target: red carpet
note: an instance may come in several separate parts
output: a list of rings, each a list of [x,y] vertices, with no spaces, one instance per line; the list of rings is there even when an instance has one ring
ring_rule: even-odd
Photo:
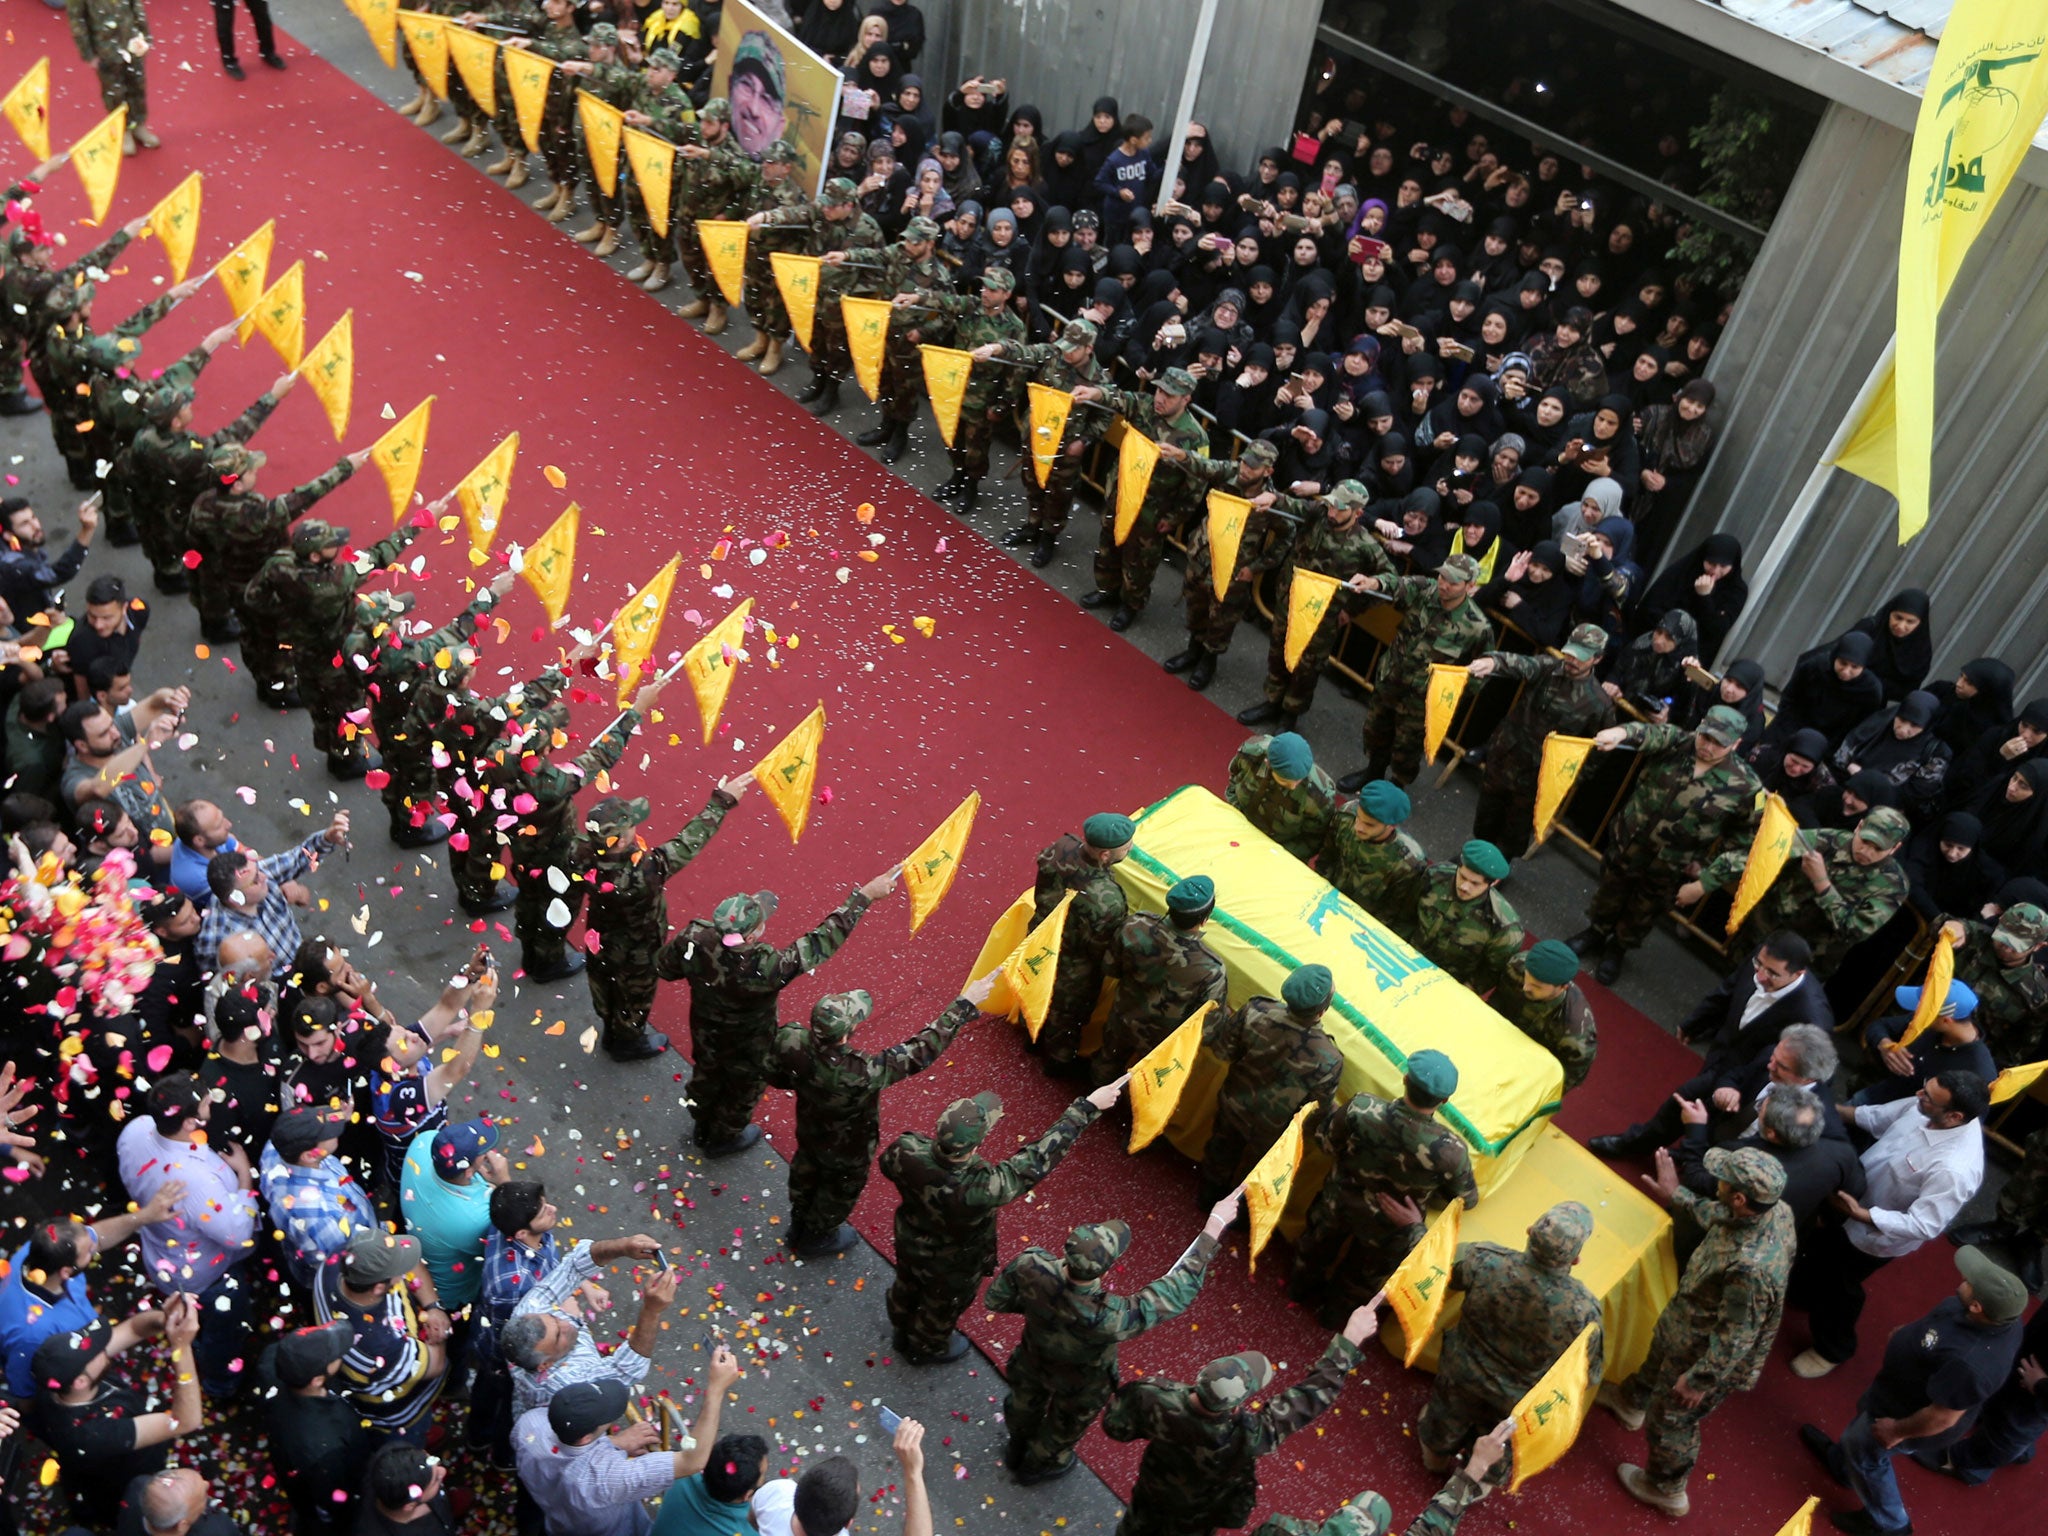
[[[953,997],[989,923],[1029,877],[1034,851],[1096,809],[1138,807],[1192,778],[1216,783],[1242,729],[943,512],[322,62],[295,52],[288,74],[256,70],[241,88],[217,74],[203,12],[163,13],[150,73],[162,150],[128,162],[112,219],[133,216],[195,167],[207,172],[199,261],[216,259],[267,217],[279,220],[273,273],[306,259],[310,341],[353,305],[358,352],[352,448],[380,433],[379,411],[439,393],[420,489],[436,497],[511,429],[523,434],[506,537],[532,539],[573,496],[585,509],[577,621],[595,624],[676,549],[685,554],[663,650],[685,644],[741,597],[798,647],[741,669],[716,743],[701,748],[693,705],[678,683],[664,729],[647,734],[618,777],[626,792],[652,794],[663,832],[823,700],[829,717],[818,805],[800,850],[757,795],[669,895],[678,922],[735,889],[776,888],[784,904],[771,936],[787,938],[913,846],[972,788],[985,797],[973,847],[950,901],[914,940],[899,896],[874,913],[822,975],[791,989],[787,1017],[828,988],[870,986],[884,1014],[863,1038],[871,1048],[924,1023]],[[1803,1418],[1843,1426],[1864,1371],[1806,1385],[1776,1364],[1764,1389],[1715,1416],[1694,1493],[1697,1531],[1771,1532],[1819,1482],[1792,1433]],[[1407,1435],[1428,1383],[1375,1352],[1332,1416],[1265,1464],[1268,1509],[1323,1512],[1367,1484],[1412,1512],[1430,1489]],[[1030,1239],[1057,1245],[1071,1222],[1122,1214],[1138,1235],[1118,1280],[1134,1288],[1173,1260],[1198,1227],[1190,1169],[1162,1151],[1132,1167],[1106,1128],[1003,1223],[1006,1255]],[[1284,1263],[1251,1282],[1237,1256],[1224,1261],[1193,1316],[1125,1351],[1126,1372],[1191,1373],[1208,1357],[1256,1346],[1299,1374],[1325,1339],[1279,1292]],[[1610,1467],[1642,1447],[1597,1413],[1575,1455],[1521,1496],[1474,1513],[1473,1530],[1652,1532],[1667,1524],[1619,1494]],[[1005,1093],[1011,1129],[1035,1135],[1067,1098],[1027,1065],[1003,1024],[978,1024],[941,1065],[889,1097],[887,1130],[927,1125],[949,1099],[993,1084]],[[1578,1135],[1609,1127],[1687,1071],[1689,1056],[1640,1015],[1601,994],[1602,1060],[1563,1118]],[[9,79],[45,51],[56,65],[58,142],[89,127],[99,108],[58,14],[24,2],[10,7]],[[1910,1466],[1903,1477],[1922,1531],[2013,1528],[2040,1475],[2023,1471],[1976,1498]],[[273,492],[330,465],[337,451],[316,403],[302,389],[261,436]],[[279,372],[261,341],[216,360],[203,381],[199,426],[210,431]],[[1930,1305],[1952,1281],[1944,1246],[1886,1276],[1871,1309],[1870,1338]],[[147,355],[160,365],[227,316],[215,288],[151,334]],[[131,249],[99,312],[104,325],[147,297],[164,257],[146,243]],[[538,605],[521,589],[507,604],[514,635],[481,669],[538,667]],[[323,507],[368,540],[387,526],[385,492],[372,475]],[[423,614],[447,613],[457,603],[462,551],[430,536]],[[1084,1449],[1090,1466],[1126,1490],[1138,1455],[1093,1433]],[[894,1191],[874,1184],[858,1217],[886,1252]],[[67,171],[43,205],[59,228],[85,206]],[[1001,1358],[1017,1329],[973,1312],[969,1330]],[[594,732],[609,715],[587,704],[576,725]],[[788,1108],[776,1102],[770,1121],[787,1147]],[[566,491],[549,487],[542,465],[566,472]]]

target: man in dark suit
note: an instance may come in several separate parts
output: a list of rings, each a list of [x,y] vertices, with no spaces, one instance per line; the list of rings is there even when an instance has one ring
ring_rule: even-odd
[[[1787,1025],[1777,1042],[1737,1071],[1726,1074],[1715,1086],[1707,1104],[1710,1114],[1710,1138],[1717,1144],[1727,1144],[1755,1130],[1766,1090],[1776,1083],[1807,1088],[1823,1099],[1821,1136],[1828,1140],[1851,1140],[1834,1102],[1833,1085],[1840,1061],[1831,1034],[1816,1024]]]
[[[1793,1084],[1771,1084],[1758,1106],[1758,1132],[1739,1138],[1735,1147],[1758,1147],[1783,1165],[1787,1181],[1781,1199],[1793,1211],[1801,1238],[1814,1228],[1816,1217],[1832,1194],[1841,1189],[1860,1201],[1866,1192],[1866,1179],[1860,1158],[1848,1140],[1823,1136],[1824,1121],[1833,1109],[1831,1097]],[[1704,1197],[1712,1198],[1718,1181],[1703,1161],[1712,1144],[1705,1104],[1692,1100],[1683,1113],[1684,1133],[1673,1155],[1683,1185]],[[1674,1236],[1681,1264],[1704,1235],[1695,1221],[1674,1219]]]
[[[1691,1012],[1680,1026],[1681,1038],[1706,1050],[1701,1069],[1664,1100],[1646,1121],[1638,1122],[1622,1132],[1592,1138],[1588,1148],[1602,1157],[1639,1156],[1678,1140],[1683,1125],[1676,1099],[1708,1099],[1769,1050],[1789,1025],[1806,1022],[1830,1030],[1835,1022],[1821,983],[1811,975],[1812,951],[1804,937],[1785,929],[1768,935],[1749,966],[1730,975]]]

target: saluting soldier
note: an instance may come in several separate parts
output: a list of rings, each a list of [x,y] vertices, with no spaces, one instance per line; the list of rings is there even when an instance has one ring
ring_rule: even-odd
[[[191,435],[195,395],[191,387],[156,388],[145,399],[146,424],[135,433],[129,451],[130,505],[160,592],[186,592],[193,584],[182,559],[190,547],[189,520],[191,506],[212,481],[207,459],[215,449],[231,445],[244,446],[300,378],[293,371],[281,376],[236,419],[204,438]]]
[[[1277,735],[1251,737],[1234,755],[1228,769],[1225,801],[1244,815],[1251,824],[1298,859],[1313,859],[1322,844],[1337,799],[1330,776],[1315,764],[1310,743],[1291,730]]]
[[[1118,633],[1129,628],[1146,606],[1168,533],[1186,525],[1200,511],[1201,484],[1189,470],[1189,462],[1161,455],[1124,543],[1116,543],[1118,489],[1114,479],[1107,493],[1093,572],[1095,589],[1080,596],[1082,606],[1095,609],[1115,604],[1109,626]],[[1073,390],[1077,403],[1100,401],[1123,417],[1127,430],[1138,431],[1158,444],[1180,448],[1192,456],[1207,450],[1208,432],[1189,408],[1196,388],[1193,376],[1181,367],[1169,367],[1155,381],[1149,396],[1105,386],[1083,385]]]
[[[590,95],[621,111],[640,111],[645,93],[640,77],[618,59],[619,35],[616,25],[601,21],[588,29],[584,38],[586,58],[559,64],[556,73],[576,77],[574,83]],[[592,245],[595,256],[609,256],[618,248],[624,205],[624,196],[630,172],[621,151],[613,193],[606,194],[597,180],[587,143],[582,146],[579,171],[589,178],[593,220],[591,227],[572,236],[577,242]]]
[[[1404,1536],[1454,1536],[1467,1509],[1487,1496],[1497,1483],[1496,1469],[1504,1462],[1517,1422],[1509,1416],[1476,1441],[1464,1465],[1455,1468],[1441,1489],[1405,1528]],[[1322,1522],[1281,1514],[1268,1517],[1252,1536],[1391,1536],[1395,1517],[1387,1498],[1368,1488],[1351,1496],[1347,1503]]]
[[[1131,818],[1108,812],[1088,817],[1079,836],[1064,834],[1038,854],[1032,925],[1042,924],[1070,891],[1076,896],[1066,918],[1050,1002],[1034,1050],[1043,1057],[1048,1071],[1058,1075],[1078,1075],[1083,1069],[1079,1056],[1082,1033],[1092,1015],[1101,990],[1107,945],[1128,914],[1128,899],[1110,871],[1127,855],[1136,835]]]
[[[1134,912],[1118,927],[1104,954],[1104,972],[1118,984],[1092,1066],[1097,1083],[1122,1075],[1207,1002],[1225,1005],[1229,978],[1222,962],[1204,942],[1201,934],[1215,908],[1215,885],[1208,875],[1181,879],[1166,892],[1166,917]]]
[[[490,778],[495,748],[522,712],[545,710],[568,688],[568,667],[597,654],[595,643],[572,650],[562,665],[554,665],[494,696],[466,691],[471,668],[460,652],[452,657],[451,685],[437,709],[424,695],[415,698],[415,718],[422,736],[440,754],[433,785],[455,818],[450,837],[450,871],[462,910],[473,919],[510,909],[516,901],[517,886],[503,877],[511,868],[510,850],[498,825],[498,807],[492,803]]]
[[[1043,487],[1029,453],[1021,468],[1027,507],[1026,521],[1006,533],[1000,541],[1005,548],[1031,547],[1030,563],[1039,569],[1050,563],[1069,517],[1084,458],[1112,419],[1104,410],[1084,408],[1077,404],[1069,413],[1058,443],[1036,445],[1053,456]],[[1029,381],[1070,393],[1078,385],[1109,386],[1112,377],[1095,357],[1097,327],[1084,318],[1067,321],[1053,341],[1042,345],[1013,341],[992,342],[977,350],[977,357],[1018,363],[1034,370]]]
[[[1296,968],[1283,984],[1281,998],[1253,997],[1241,1009],[1214,1011],[1204,1023],[1203,1045],[1229,1069],[1216,1099],[1213,1129],[1200,1164],[1198,1200],[1206,1204],[1239,1185],[1306,1103],[1330,1104],[1342,1072],[1342,1056],[1320,1022],[1335,993],[1332,972],[1318,963]]]
[[[779,371],[791,329],[790,315],[774,276],[770,258],[776,251],[794,249],[791,234],[759,229],[750,233],[746,249],[742,298],[755,334],[750,342],[733,355],[740,360],[752,362],[765,377]],[[778,139],[764,157],[741,202],[739,217],[807,204],[808,196],[791,173],[797,158],[796,147],[786,138]]]
[[[1497,887],[1511,869],[1498,847],[1477,838],[1464,843],[1458,861],[1443,861],[1428,866],[1411,920],[1401,931],[1412,946],[1448,974],[1481,996],[1500,985],[1507,961],[1521,949],[1524,933],[1518,916]]]
[[[933,492],[934,499],[951,505],[962,518],[976,510],[980,482],[986,473],[996,417],[1013,400],[1018,371],[990,361],[994,354],[983,350],[996,343],[1022,343],[1027,337],[1023,323],[1011,306],[1017,278],[1008,267],[990,266],[981,275],[977,295],[935,294],[929,302],[936,311],[952,321],[952,346],[976,355],[978,362],[971,366],[949,454],[955,473]]]
[[[773,1036],[768,1073],[770,1084],[796,1093],[797,1149],[790,1162],[789,1189],[792,1212],[788,1246],[799,1257],[816,1259],[847,1250],[858,1241],[858,1233],[848,1222],[864,1190],[880,1139],[879,1105],[882,1091],[934,1064],[992,993],[995,972],[973,982],[940,1016],[911,1037],[878,1053],[865,1053],[847,1043],[848,1037],[873,1014],[873,999],[864,989],[827,995],[812,1007],[808,1026],[782,1022]]]
[[[719,902],[709,920],[694,920],[664,943],[655,960],[659,978],[689,982],[693,1073],[688,1091],[696,1144],[707,1156],[720,1157],[744,1151],[759,1142],[762,1132],[751,1116],[767,1084],[779,995],[788,985],[826,962],[840,949],[870,905],[894,889],[901,867],[894,867],[857,888],[815,928],[782,948],[764,942],[765,928],[779,905],[774,892],[742,893]]]
[[[800,231],[805,235],[803,253],[820,257],[854,248],[871,249],[884,244],[879,224],[860,209],[855,184],[841,176],[827,179],[816,203],[799,203],[749,214],[747,220],[750,230],[777,229]],[[851,289],[842,265],[820,275],[813,326],[811,356],[812,380],[795,398],[822,416],[836,407],[840,384],[850,363],[839,296]]]
[[[1119,1099],[1124,1084],[1119,1080],[1073,1102],[1045,1133],[995,1164],[984,1160],[978,1151],[1003,1114],[1000,1097],[989,1091],[953,1103],[941,1114],[932,1135],[905,1131],[882,1152],[879,1167],[900,1192],[894,1223],[896,1274],[885,1301],[896,1349],[907,1364],[928,1365],[958,1359],[971,1345],[955,1324],[996,1266],[999,1209],[1029,1192],[1062,1161],[1080,1134]]]
[[[1119,1220],[1082,1225],[1070,1233],[1061,1256],[1032,1244],[1006,1265],[988,1289],[983,1303],[989,1311],[1022,1314],[1024,1332],[1004,1371],[1008,1386],[1003,1415],[1008,1434],[1006,1462],[1020,1484],[1028,1486],[1063,1476],[1077,1465],[1075,1446],[1118,1389],[1118,1346],[1187,1311],[1197,1298],[1223,1236],[1237,1216],[1241,1195],[1234,1191],[1216,1203],[1195,1242],[1165,1274],[1129,1298],[1107,1290],[1104,1279],[1130,1246],[1130,1226]]]
[[[698,118],[695,132],[684,140],[679,162],[686,167],[680,215],[674,215],[672,234],[684,270],[695,288],[696,297],[677,312],[687,319],[705,317],[705,334],[720,335],[728,323],[727,305],[711,273],[696,226],[698,219],[731,219],[749,209],[748,190],[760,173],[731,136],[729,101],[713,97]],[[666,285],[666,276],[658,271],[644,285],[652,292]]]
[[[1576,984],[1580,958],[1566,943],[1545,939],[1524,952],[1511,956],[1504,968],[1502,983],[1489,999],[1495,1010],[1556,1057],[1564,1071],[1564,1087],[1567,1092],[1583,1083],[1593,1067],[1597,1050],[1597,1028],[1593,1010]]]
[[[1373,779],[1387,778],[1404,787],[1420,773],[1430,666],[1463,664],[1490,643],[1491,627],[1473,598],[1479,583],[1479,566],[1469,555],[1453,554],[1431,575],[1412,575],[1390,579],[1367,575],[1354,584],[1362,591],[1379,591],[1391,598],[1404,616],[1393,640],[1384,647],[1375,672],[1374,691],[1364,727],[1365,768],[1338,781],[1338,788],[1352,793]]]
[[[0,415],[32,415],[42,406],[20,386],[20,369],[39,340],[47,318],[55,315],[46,304],[46,296],[54,289],[74,290],[95,269],[104,271],[149,222],[147,214],[129,221],[100,245],[60,269],[55,266],[56,242],[36,225],[25,221],[7,224],[3,259],[0,263],[0,391]],[[39,186],[64,162],[60,156],[42,163],[11,188],[0,202],[10,203],[27,194],[30,183]]]
[[[879,248],[852,248],[825,257],[830,264],[853,263],[880,268],[875,292],[891,297],[893,309],[886,338],[880,385],[880,421],[876,427],[856,436],[860,446],[880,447],[883,463],[895,463],[908,448],[910,428],[925,398],[920,343],[944,334],[950,329],[935,300],[950,293],[950,273],[934,252],[940,226],[921,214],[909,220],[898,243]]]
[[[177,564],[183,549],[168,549],[159,528],[143,529],[135,514],[134,479],[131,451],[134,438],[148,423],[147,396],[142,392],[139,370],[124,362],[96,374],[91,383],[93,429],[88,437],[95,455],[112,461],[104,482],[106,523],[110,543],[118,547],[143,543],[154,572]],[[205,337],[201,343],[158,375],[155,387],[190,390],[216,351],[237,332],[232,320]]]
[[[1387,780],[1376,780],[1364,786],[1356,800],[1339,806],[1329,820],[1316,861],[1317,873],[1386,926],[1400,932],[1412,925],[1415,907],[1427,877],[1428,859],[1417,840],[1401,829],[1413,812],[1408,793]]]
[[[357,670],[335,661],[353,622],[356,596],[363,579],[393,565],[419,534],[416,526],[403,527],[349,559],[342,558],[351,530],[317,518],[306,518],[291,529],[290,548],[273,553],[247,586],[245,603],[286,640],[296,684],[285,693],[287,707],[303,702],[312,720],[315,749],[333,758],[353,751],[346,716],[366,705],[365,680]]]
[[[551,223],[564,223],[573,215],[579,172],[574,76],[559,67],[550,73],[537,141],[551,187],[534,206]],[[587,60],[587,48],[574,22],[574,0],[541,0],[546,24],[536,37],[507,39],[504,46],[528,51],[560,65]],[[423,113],[438,112],[432,96],[422,84]],[[430,114],[421,118],[422,125],[433,120]]]
[[[120,368],[139,378],[144,371],[140,338],[208,280],[206,274],[188,279],[145,305],[103,334],[92,327],[97,290],[90,278],[44,288],[40,324],[31,336],[27,362],[49,413],[54,440],[75,487],[89,489],[99,484],[98,460],[111,458],[116,442],[98,430],[94,419],[93,386],[98,377],[112,378]]]
[[[697,134],[695,110],[687,95],[674,83],[681,66],[681,57],[669,48],[656,48],[647,56],[641,104],[625,113],[625,123],[664,141],[684,147],[675,163],[680,167]],[[625,165],[621,169],[627,204],[644,260],[627,274],[628,280],[642,284],[649,293],[666,289],[676,242],[679,206],[686,178],[672,174],[668,234],[658,235],[643,193]]]
[[[1495,843],[1511,861],[1529,849],[1534,837],[1534,815],[1544,741],[1549,734],[1589,737],[1614,724],[1614,705],[1594,675],[1594,666],[1605,652],[1610,637],[1595,624],[1580,624],[1567,637],[1560,657],[1488,651],[1469,663],[1473,681],[1496,677],[1522,680],[1522,689],[1489,738],[1471,836]]]

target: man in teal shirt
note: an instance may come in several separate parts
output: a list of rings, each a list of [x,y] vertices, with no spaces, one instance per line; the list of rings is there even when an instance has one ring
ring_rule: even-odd
[[[648,1536],[749,1536],[755,1529],[751,1516],[751,1500],[756,1490],[766,1481],[769,1446],[760,1436],[740,1433],[718,1438],[702,1471],[675,1481],[662,1497],[660,1509]]]
[[[421,1133],[407,1146],[401,1183],[401,1211],[406,1227],[419,1238],[422,1256],[442,1303],[451,1314],[477,1300],[482,1286],[484,1238],[490,1226],[489,1203],[492,1189],[509,1178],[509,1163],[498,1147],[499,1129],[487,1120],[476,1120]]]

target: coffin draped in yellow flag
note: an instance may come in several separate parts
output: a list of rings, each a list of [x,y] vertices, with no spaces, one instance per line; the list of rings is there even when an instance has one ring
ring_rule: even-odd
[[[551,627],[559,623],[566,606],[574,575],[576,546],[580,525],[580,507],[573,501],[543,534],[520,553],[519,573],[542,603]]]
[[[772,274],[789,313],[792,326],[799,340],[807,350],[811,348],[820,279],[821,262],[817,257],[773,251],[769,256]]]
[[[1127,422],[1119,451],[1115,497],[1114,542],[1122,546],[1134,527],[1159,459],[1158,444]]]
[[[1463,666],[1431,664],[1425,699],[1425,718],[1423,752],[1425,761],[1433,763],[1437,753],[1448,733],[1469,678],[1469,669]]]
[[[1450,1277],[1455,1261],[1463,1207],[1462,1200],[1452,1199],[1429,1226],[1422,1240],[1411,1250],[1385,1282],[1385,1298],[1401,1324],[1404,1342],[1404,1364],[1412,1367],[1434,1332],[1450,1287]]]
[[[554,69],[554,63],[525,49],[501,49],[501,57],[522,141],[530,152],[537,152],[540,146],[540,131],[545,115],[550,84]]]
[[[1027,384],[1032,462],[1039,485],[1044,487],[1059,455],[1067,422],[1074,407],[1073,394],[1034,381]]]
[[[442,100],[447,100],[450,53],[447,37],[447,23],[444,18],[410,10],[401,10],[398,17],[408,48],[429,89]]]
[[[385,480],[392,507],[394,524],[403,517],[412,498],[418,477],[434,396],[430,395],[405,416],[397,421],[370,449],[370,459]]]
[[[1288,594],[1283,653],[1284,666],[1291,672],[1295,668],[1319,629],[1328,619],[1341,583],[1336,577],[1298,567],[1294,569]]]
[[[1937,932],[1927,970],[1922,980],[1919,1000],[1906,1028],[1897,1043],[1903,1047],[1914,1043],[1940,1016],[1954,977],[1954,946],[1945,928]]]
[[[2003,1069],[1990,1084],[1990,1100],[1993,1105],[2005,1102],[2028,1090],[2048,1071],[2048,1061],[2039,1061]]]
[[[749,226],[742,220],[696,220],[695,227],[703,256],[720,290],[729,305],[738,305],[743,301]]]
[[[1075,893],[1068,892],[1044,921],[1028,931],[1016,949],[1003,961],[1002,974],[1015,1010],[1023,1018],[1029,1038],[1035,1043],[1049,1010],[1066,918]]]
[[[657,644],[680,561],[680,555],[674,556],[649,583],[626,600],[612,621],[612,664],[617,682],[617,704],[620,709],[626,708],[641,681],[652,671],[650,660]]]
[[[1514,1469],[1511,1491],[1519,1490],[1524,1483],[1559,1460],[1573,1443],[1593,1402],[1590,1349],[1597,1323],[1589,1323],[1515,1407],[1512,1445]]]
[[[1774,792],[1767,795],[1742,876],[1734,893],[1725,934],[1732,936],[1752,909],[1770,887],[1795,850],[1803,854],[1805,847],[1796,819],[1780,796]]]
[[[0,101],[0,111],[17,132],[35,160],[39,163],[50,157],[49,116],[49,59],[44,57],[31,67]]]
[[[822,703],[790,732],[753,770],[754,777],[785,823],[794,844],[799,840],[808,820],[819,763],[825,724],[825,708]]]
[[[399,0],[354,0],[353,8],[387,68],[397,68],[396,38],[399,22]]]
[[[917,932],[952,886],[982,800],[977,791],[970,794],[905,860],[901,868],[909,899],[911,932]]]
[[[1285,1209],[1302,1156],[1304,1143],[1303,1128],[1306,1118],[1320,1106],[1316,1100],[1301,1105],[1286,1129],[1247,1175],[1243,1191],[1249,1220],[1248,1268],[1255,1273],[1257,1257],[1269,1241]]]
[[[1538,844],[1547,839],[1559,813],[1593,748],[1593,739],[1552,733],[1545,738],[1540,762],[1534,813],[1534,835]]]
[[[123,159],[123,139],[127,129],[127,111],[125,104],[110,114],[70,147],[69,159],[86,194],[94,222],[102,222],[112,202]]]
[[[500,529],[520,442],[520,435],[515,431],[498,444],[456,487],[456,496],[470,533],[472,564],[479,563]]]
[[[1212,586],[1216,600],[1220,603],[1227,598],[1244,532],[1252,510],[1249,500],[1212,489],[1207,495],[1207,534],[1210,557]]]
[[[1179,1103],[1181,1095],[1192,1072],[1201,1047],[1205,1022],[1218,1005],[1212,1000],[1203,1003],[1192,1015],[1131,1067],[1127,1093],[1132,1115],[1132,1130],[1127,1150],[1135,1154],[1162,1134]]]
[[[576,93],[576,102],[590,164],[599,189],[608,197],[616,195],[619,162],[625,125],[623,111],[580,88]]]
[[[949,449],[953,445],[973,360],[969,352],[922,343],[919,348],[929,397],[942,440]]]
[[[254,318],[255,329],[272,345],[288,369],[296,370],[303,359],[305,340],[304,264],[297,261],[269,287],[257,302]]]
[[[703,728],[703,743],[710,744],[731,686],[735,670],[742,655],[746,621],[754,601],[749,597],[694,644],[685,655],[685,674],[691,685],[699,707]]]
[[[196,246],[201,206],[201,173],[194,171],[159,202],[149,215],[148,228],[161,242],[172,269],[173,282],[185,282]]]
[[[878,400],[887,338],[893,306],[889,300],[846,296],[840,299],[848,346],[857,382],[872,401]]]
[[[270,220],[234,248],[216,265],[215,274],[232,310],[240,319],[238,339],[245,344],[255,330],[254,311],[265,289],[268,265],[274,242],[275,220]]]
[[[677,147],[665,140],[632,127],[624,129],[623,146],[624,153],[656,233],[665,239],[670,227],[672,186]]]
[[[352,310],[348,310],[304,356],[297,369],[324,409],[337,441],[345,437],[352,406],[353,358]]]
[[[452,24],[444,29],[451,59],[462,81],[485,115],[496,115],[495,68],[498,45],[495,40]]]

